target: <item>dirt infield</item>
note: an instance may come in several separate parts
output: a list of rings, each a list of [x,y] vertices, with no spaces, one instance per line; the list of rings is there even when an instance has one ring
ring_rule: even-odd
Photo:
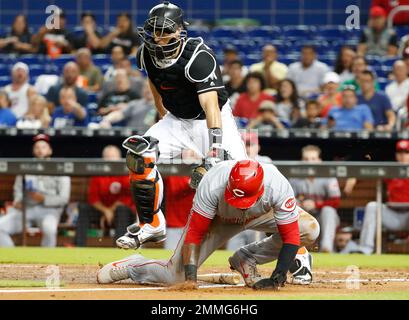
[[[399,297],[409,299],[409,269],[380,269],[368,268],[359,270],[359,275],[355,273],[346,273],[346,270],[337,268],[328,269],[324,268],[315,269],[315,276],[313,284],[306,286],[287,285],[278,292],[265,291],[261,292],[240,286],[213,286],[202,282],[200,289],[166,288],[155,286],[146,286],[136,285],[129,281],[108,285],[97,285],[95,279],[99,266],[60,265],[60,281],[65,284],[58,289],[36,288],[0,288],[0,299],[98,299],[153,299],[157,300],[166,299],[263,299],[330,299],[335,298],[339,299],[378,298],[394,297],[394,294],[399,294]],[[6,264],[0,264],[0,279],[44,281],[49,274],[48,265]],[[201,268],[201,273],[224,272],[230,272],[225,268],[207,268]],[[260,268],[261,273],[266,276],[272,271],[268,268]],[[348,279],[354,279],[357,281],[352,283]]]

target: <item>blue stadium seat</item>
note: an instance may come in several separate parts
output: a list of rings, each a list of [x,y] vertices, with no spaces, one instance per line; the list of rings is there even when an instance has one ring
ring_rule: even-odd
[[[88,95],[88,102],[91,103],[96,103],[97,101],[97,94],[93,92],[89,92],[87,93]]]
[[[232,39],[237,39],[240,32],[237,28],[238,27],[217,27],[212,30],[212,36],[216,38],[226,38],[231,40]]]
[[[381,63],[383,67],[384,66],[387,67],[392,68],[394,63],[400,58],[398,57],[385,57],[381,59]]]
[[[29,70],[30,77],[36,77],[40,75],[45,74],[47,73],[44,65],[38,64],[33,64],[29,65]]]
[[[27,55],[22,55],[18,57],[18,61],[24,62],[25,63],[30,66],[34,64],[40,64],[44,63],[44,57],[43,55],[33,54],[25,54]]]
[[[325,27],[321,27],[317,29],[317,37],[322,38],[328,41],[330,41],[344,39],[347,37],[347,31],[345,27],[341,26],[329,26]]]
[[[61,68],[68,62],[76,60],[74,59],[76,58],[72,55],[68,54],[64,54],[59,57],[52,60],[57,67],[59,67],[59,69],[63,69]]]
[[[109,64],[111,63],[111,59],[110,55],[104,54],[95,54],[97,55],[93,55],[93,63],[94,61],[95,65],[100,66],[105,64]]]
[[[384,91],[386,87],[386,86],[390,81],[386,78],[379,78],[377,79],[381,90]]]
[[[5,86],[9,84],[10,82],[11,84],[11,80],[10,76],[0,76],[0,88]]]
[[[257,27],[249,28],[247,31],[247,37],[251,39],[262,39],[268,41],[270,41],[277,38],[280,34],[281,30],[279,27],[275,26],[260,26],[262,27]]]
[[[312,26],[298,25],[300,26],[288,26],[283,28],[283,32],[281,33],[283,41],[284,40],[290,40],[292,41],[297,40],[306,41],[313,40],[311,39],[315,36],[316,28]]]

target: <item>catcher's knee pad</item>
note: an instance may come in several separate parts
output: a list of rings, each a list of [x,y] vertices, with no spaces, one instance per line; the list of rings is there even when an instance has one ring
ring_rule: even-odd
[[[159,152],[158,145],[159,141],[152,137],[147,136],[145,137],[136,135],[129,137],[123,142],[122,146],[128,150],[126,157],[126,163],[129,170],[133,173],[140,175],[145,175],[147,176],[154,166],[159,156]]]

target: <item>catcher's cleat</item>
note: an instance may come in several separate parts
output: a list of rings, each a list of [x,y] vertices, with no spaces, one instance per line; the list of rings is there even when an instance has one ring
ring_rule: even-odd
[[[247,287],[253,287],[255,283],[262,279],[261,275],[258,272],[257,268],[256,263],[252,263],[240,257],[238,252],[234,252],[236,253],[228,259],[230,266],[231,270],[234,270],[240,273]]]
[[[128,232],[123,236],[117,239],[116,244],[119,248],[128,249],[137,249],[143,244],[147,242],[151,242],[158,243],[166,240],[166,224],[165,219],[162,212],[160,210],[156,215],[157,217],[156,222],[157,220],[156,226],[146,223],[141,226],[135,223],[127,227]]]
[[[112,283],[118,281],[129,279],[130,277],[128,269],[129,265],[137,262],[137,258],[138,259],[143,257],[139,255],[134,255],[134,256],[121,260],[110,263],[101,268],[98,272],[97,277],[97,282],[100,284],[105,284]]]
[[[312,274],[312,255],[305,249],[305,253],[297,253],[296,257],[289,271],[293,275],[288,278],[287,282],[291,284],[303,285],[307,285],[311,284],[313,279]]]

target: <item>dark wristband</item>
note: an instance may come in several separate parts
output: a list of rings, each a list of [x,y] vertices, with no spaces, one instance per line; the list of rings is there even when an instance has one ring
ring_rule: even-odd
[[[198,266],[189,264],[184,266],[185,274],[185,280],[188,281],[192,281],[196,282],[197,280],[197,267]]]
[[[284,243],[280,251],[278,259],[276,268],[273,273],[273,275],[277,273],[283,274],[287,274],[288,271],[295,258],[296,255],[299,248],[297,245]]]

